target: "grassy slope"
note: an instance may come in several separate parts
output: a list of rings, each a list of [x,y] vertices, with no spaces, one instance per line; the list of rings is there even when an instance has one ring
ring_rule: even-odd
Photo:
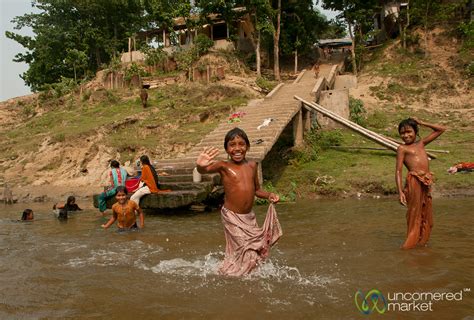
[[[0,128],[2,135],[6,137],[0,149],[0,158],[5,159],[17,159],[24,164],[28,162],[26,155],[39,151],[41,143],[48,139],[54,143],[73,144],[81,139],[96,138],[99,132],[105,136],[101,142],[112,147],[121,154],[121,161],[132,160],[140,149],[149,151],[151,155],[162,156],[169,156],[173,154],[163,154],[160,144],[194,144],[215,127],[221,117],[227,116],[233,109],[246,103],[251,98],[249,94],[241,90],[216,84],[207,87],[197,84],[173,85],[149,91],[148,108],[142,109],[137,90],[113,91],[102,90],[90,97],[79,99],[76,95],[40,102],[43,111],[31,117],[33,106],[23,105],[19,116],[24,118],[13,128]],[[209,119],[204,123],[199,122],[199,114],[210,113]]]

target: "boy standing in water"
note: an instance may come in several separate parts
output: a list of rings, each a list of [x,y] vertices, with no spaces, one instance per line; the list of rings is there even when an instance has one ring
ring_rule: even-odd
[[[225,259],[219,269],[219,273],[227,275],[238,276],[248,274],[262,261],[268,256],[270,248],[279,238],[283,234],[273,204],[279,201],[279,195],[261,190],[257,172],[257,164],[253,161],[247,161],[245,157],[250,147],[249,139],[244,131],[238,128],[234,128],[225,135],[224,147],[230,159],[226,161],[217,161],[213,159],[219,154],[218,148],[206,148],[198,157],[196,161],[197,169],[201,174],[210,173],[219,173],[224,187],[225,201],[221,211],[221,216],[225,231],[226,245]],[[256,197],[267,199],[271,202],[263,227],[259,228],[256,221],[255,214],[252,210],[255,195]]]
[[[402,246],[402,249],[410,249],[418,245],[424,246],[428,242],[433,224],[432,208],[431,187],[433,180],[433,175],[429,170],[429,161],[424,146],[433,141],[447,129],[442,126],[428,123],[414,118],[410,118],[400,122],[398,129],[400,136],[405,144],[399,146],[397,151],[396,170],[395,174],[400,203],[408,207],[407,212],[407,238],[405,242]],[[418,125],[422,125],[432,129],[432,133],[426,137],[416,141],[418,130]],[[402,190],[402,176],[403,164],[407,167],[408,171],[405,188]]]

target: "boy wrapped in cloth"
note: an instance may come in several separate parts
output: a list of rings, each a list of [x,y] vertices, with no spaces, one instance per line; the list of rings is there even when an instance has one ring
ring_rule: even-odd
[[[244,275],[249,273],[265,259],[269,256],[270,249],[282,235],[282,230],[278,220],[274,204],[270,203],[262,229],[257,224],[255,214],[252,210],[249,214],[238,214],[224,207],[221,210],[221,216],[224,227],[225,237],[226,241],[225,258],[220,267],[219,273],[227,275],[238,276]]]
[[[425,246],[429,239],[433,225],[433,213],[432,206],[431,187],[433,183],[433,176],[431,172],[416,171],[411,171],[407,173],[406,184],[403,192],[405,195],[407,203],[409,204],[406,215],[407,223],[407,238],[402,247],[405,248],[412,248],[418,245]]]
[[[279,195],[262,190],[258,177],[258,164],[254,161],[248,161],[245,157],[250,145],[248,137],[242,129],[234,128],[227,133],[224,140],[224,147],[229,159],[226,161],[214,159],[219,155],[219,149],[215,147],[206,147],[196,160],[196,168],[200,174],[216,173],[220,174],[225,194],[224,204],[221,211],[221,218],[223,223],[226,242],[225,258],[219,270],[220,275],[241,276],[249,273],[269,255],[270,247],[281,237],[282,232],[274,205],[279,201]],[[256,221],[255,214],[252,209],[255,197],[267,199],[270,203],[263,227],[259,228]]]

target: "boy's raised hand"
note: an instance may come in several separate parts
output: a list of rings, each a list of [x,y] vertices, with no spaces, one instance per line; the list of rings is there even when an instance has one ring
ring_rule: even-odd
[[[214,158],[219,154],[219,150],[217,148],[213,147],[208,147],[203,150],[203,151],[198,157],[196,161],[196,164],[201,167],[206,167],[210,165],[214,162]]]

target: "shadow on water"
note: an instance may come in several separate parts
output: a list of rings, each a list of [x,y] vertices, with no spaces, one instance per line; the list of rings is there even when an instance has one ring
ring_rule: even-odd
[[[121,319],[133,318],[198,319],[208,318],[309,319],[357,319],[362,317],[354,301],[356,290],[366,293],[375,288],[385,295],[395,292],[455,292],[473,287],[473,199],[460,199],[435,199],[435,226],[429,247],[406,251],[398,249],[405,237],[405,211],[393,200],[333,200],[301,201],[294,204],[279,204],[277,208],[284,235],[273,249],[269,260],[254,273],[241,279],[218,276],[217,270],[224,255],[225,243],[219,212],[145,216],[145,229],[135,232],[118,233],[115,226],[103,231],[99,226],[108,219],[90,209],[71,215],[65,224],[60,222],[50,213],[47,204],[34,206],[35,222],[17,223],[21,205],[4,207],[0,221],[1,293],[0,318],[99,319],[106,317]],[[393,317],[406,319],[461,318],[474,314],[472,293],[465,292],[462,301],[437,301],[433,303],[433,311],[428,314],[418,311],[389,311]],[[258,223],[263,223],[266,206],[256,206]]]

